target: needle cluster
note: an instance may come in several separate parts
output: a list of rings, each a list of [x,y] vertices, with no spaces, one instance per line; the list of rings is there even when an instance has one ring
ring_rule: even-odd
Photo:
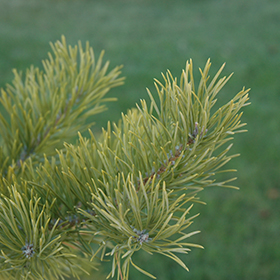
[[[233,187],[230,182],[236,178],[229,177],[226,181],[218,181],[215,175],[222,171],[235,171],[222,169],[224,165],[236,155],[229,154],[234,134],[244,132],[241,120],[242,108],[248,104],[248,90],[243,89],[222,107],[215,108],[217,96],[230,77],[220,77],[224,64],[211,81],[209,77],[210,60],[200,72],[201,78],[197,86],[194,81],[192,60],[188,62],[178,81],[168,70],[162,82],[155,80],[156,96],[148,90],[149,102],[142,100],[116,123],[109,123],[98,138],[89,129],[90,137],[86,138],[82,135],[87,118],[104,110],[105,95],[111,88],[122,84],[124,78],[119,78],[120,66],[108,72],[108,62],[102,65],[102,54],[96,62],[92,49],[87,45],[84,51],[81,45],[69,48],[63,36],[62,41],[52,45],[54,56],[49,53],[49,59],[43,62],[44,72],[32,67],[26,71],[25,80],[16,70],[13,84],[2,90],[0,99],[5,111],[0,116],[1,145],[0,150],[1,193],[0,204],[0,279],[61,279],[70,274],[78,278],[80,272],[89,273],[86,268],[95,266],[95,258],[112,260],[112,269],[108,276],[124,280],[129,278],[130,265],[152,278],[156,278],[133,262],[133,256],[139,249],[151,254],[158,253],[169,257],[188,270],[178,255],[188,253],[191,247],[203,247],[186,240],[197,232],[188,230],[197,215],[190,215],[194,203],[199,202],[197,193],[210,186]],[[76,144],[71,143],[72,137],[78,134],[80,138]]]

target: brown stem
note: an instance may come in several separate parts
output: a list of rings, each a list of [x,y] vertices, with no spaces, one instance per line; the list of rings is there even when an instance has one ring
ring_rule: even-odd
[[[123,278],[122,274],[119,260],[117,258],[116,253],[115,256],[117,262],[119,275],[120,275],[121,280],[123,280]]]

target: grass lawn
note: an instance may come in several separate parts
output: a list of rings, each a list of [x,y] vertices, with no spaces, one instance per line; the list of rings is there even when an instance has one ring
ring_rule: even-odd
[[[136,263],[162,280],[178,279],[231,280],[249,279],[260,280],[280,280],[280,244],[279,240],[280,228],[280,86],[280,0],[195,0],[156,0],[152,1],[142,0],[56,0],[0,0],[0,88],[13,80],[11,69],[16,68],[23,71],[31,64],[41,67],[41,60],[45,58],[50,49],[49,42],[58,40],[64,34],[69,44],[76,44],[78,40],[89,41],[98,56],[103,48],[106,59],[110,60],[112,66],[124,64],[123,73],[126,78],[125,85],[112,90],[109,95],[118,97],[118,102],[109,105],[109,110],[96,118],[96,131],[106,124],[107,120],[119,120],[120,112],[134,106],[142,98],[147,98],[146,87],[155,92],[153,87],[153,78],[161,79],[160,73],[170,69],[174,76],[179,76],[187,60],[192,58],[196,69],[203,66],[210,56],[212,63],[212,75],[224,62],[228,63],[223,74],[235,73],[220,95],[221,103],[229,100],[244,86],[251,88],[251,105],[245,109],[243,120],[248,123],[248,133],[236,136],[233,153],[240,152],[241,156],[227,165],[238,169],[236,185],[240,187],[239,191],[228,189],[208,189],[201,193],[202,200],[207,201],[207,206],[195,205],[191,213],[201,213],[192,226],[191,230],[201,230],[200,234],[192,237],[192,241],[204,246],[205,250],[195,249],[183,259],[190,269],[188,273],[171,260],[160,256],[140,254],[135,258]],[[149,279],[132,269],[130,279]],[[106,264],[94,279],[106,279]]]

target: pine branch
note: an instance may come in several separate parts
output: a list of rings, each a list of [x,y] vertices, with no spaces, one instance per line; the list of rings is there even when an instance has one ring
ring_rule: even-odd
[[[215,110],[216,96],[231,76],[219,78],[224,66],[218,72],[213,79],[209,79],[210,60],[201,72],[201,79],[196,90],[194,81],[192,61],[188,62],[178,83],[169,71],[163,77],[164,82],[154,81],[159,100],[156,104],[154,95],[148,90],[150,106],[143,99],[138,106],[122,116],[118,123],[109,124],[98,139],[90,132],[90,139],[85,139],[80,132],[78,145],[70,144],[70,137],[79,131],[75,122],[79,119],[84,122],[87,117],[103,109],[100,104],[109,88],[120,84],[123,80],[117,78],[119,71],[118,67],[105,76],[108,65],[101,67],[101,57],[95,65],[91,48],[87,47],[84,53],[79,44],[80,65],[77,69],[77,47],[67,49],[64,38],[52,47],[56,57],[44,62],[45,76],[34,70],[25,83],[16,77],[13,86],[2,92],[2,102],[7,111],[11,112],[9,122],[0,117],[0,128],[8,133],[3,138],[4,148],[0,152],[0,158],[7,171],[3,183],[8,191],[0,200],[0,247],[2,255],[0,272],[3,276],[20,277],[27,279],[61,279],[69,273],[78,278],[77,269],[83,270],[83,265],[79,265],[76,260],[81,250],[85,264],[97,257],[103,260],[109,258],[112,262],[112,270],[107,277],[118,275],[118,279],[128,279],[130,265],[152,278],[156,278],[136,265],[132,259],[136,251],[143,250],[151,254],[158,253],[169,257],[188,270],[177,254],[187,254],[191,247],[203,248],[185,240],[200,232],[188,230],[197,215],[190,215],[194,203],[199,202],[197,193],[210,186],[221,186],[232,187],[230,183],[234,178],[217,181],[215,174],[224,171],[223,166],[235,156],[229,154],[234,134],[244,131],[241,121],[241,109],[248,104],[248,90],[243,89],[229,102]],[[21,167],[21,182],[15,175],[16,165]],[[7,143],[8,136],[13,136],[15,141],[12,145]],[[68,141],[61,150],[61,139]],[[87,111],[90,103],[96,109]],[[49,94],[34,94],[42,91]],[[6,162],[5,155],[11,155]],[[44,159],[39,158],[45,152]],[[34,102],[34,113],[31,109]],[[56,155],[52,154],[56,147]]]
[[[54,54],[49,54],[49,58],[43,61],[43,72],[33,66],[26,70],[25,77],[14,69],[15,76],[12,85],[7,85],[6,90],[2,89],[0,100],[5,110],[0,116],[1,149],[0,154],[1,173],[10,182],[12,176],[17,173],[27,159],[31,157],[34,164],[43,160],[43,154],[50,156],[55,154],[55,149],[62,149],[64,140],[68,142],[80,131],[82,132],[89,126],[85,123],[88,118],[105,110],[104,102],[115,100],[103,98],[110,89],[123,83],[123,78],[118,78],[121,67],[116,67],[108,73],[109,61],[102,65],[103,51],[96,62],[92,48],[87,44],[84,50],[80,42],[78,46],[68,48],[64,36],[62,40],[50,45]]]

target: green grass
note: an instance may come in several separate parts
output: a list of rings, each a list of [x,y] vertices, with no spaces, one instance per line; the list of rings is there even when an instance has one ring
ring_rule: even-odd
[[[275,280],[280,279],[279,261],[280,257],[279,235],[280,229],[280,178],[279,174],[280,166],[279,148],[280,144],[280,85],[279,81],[280,59],[280,2],[276,0],[237,0],[233,1],[209,0],[184,1],[110,0],[105,1],[83,0],[38,1],[32,0],[0,0],[0,87],[10,82],[13,77],[11,69],[16,68],[23,71],[31,64],[41,67],[40,63],[50,49],[49,42],[58,40],[64,34],[69,44],[76,44],[77,40],[89,41],[98,55],[103,48],[106,52],[105,58],[110,60],[112,66],[124,64],[123,75],[127,77],[125,85],[111,91],[110,96],[118,96],[118,102],[109,105],[109,110],[96,118],[98,127],[105,126],[107,120],[118,120],[121,111],[126,111],[142,98],[147,98],[145,87],[153,89],[153,77],[160,79],[160,73],[170,69],[175,76],[179,75],[187,59],[193,58],[195,68],[202,67],[210,56],[213,64],[212,74],[218,69],[224,61],[227,65],[224,74],[235,73],[220,96],[222,102],[228,100],[244,86],[252,88],[250,96],[252,105],[245,109],[244,120],[247,124],[248,133],[236,136],[233,152],[241,152],[241,156],[228,165],[238,169],[236,185],[240,187],[239,191],[227,189],[209,189],[200,194],[208,206],[196,205],[192,213],[202,213],[192,226],[192,230],[200,229],[202,233],[193,237],[192,241],[202,244],[206,249],[195,249],[184,259],[191,272],[186,272],[172,261],[160,256],[148,256],[141,254],[136,257],[139,264],[162,280],[172,279],[235,280],[246,279]],[[149,279],[132,269],[131,279]],[[106,267],[101,272],[103,276],[96,276],[96,279],[105,279]]]

